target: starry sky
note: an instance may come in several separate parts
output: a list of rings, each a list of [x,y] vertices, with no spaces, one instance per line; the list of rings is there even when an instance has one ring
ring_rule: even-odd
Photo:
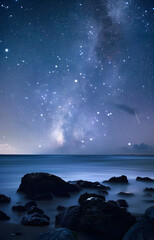
[[[149,0],[47,0],[0,0],[0,154],[12,153],[61,154],[154,154],[154,48],[153,44],[154,34],[154,2]]]

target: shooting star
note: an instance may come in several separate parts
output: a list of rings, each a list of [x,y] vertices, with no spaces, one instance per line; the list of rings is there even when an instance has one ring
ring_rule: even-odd
[[[135,110],[135,115],[136,119],[140,126],[140,122],[137,112]]]

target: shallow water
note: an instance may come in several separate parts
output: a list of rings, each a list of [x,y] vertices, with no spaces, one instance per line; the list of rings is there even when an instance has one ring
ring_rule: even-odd
[[[108,179],[113,176],[127,175],[130,185],[111,185],[111,189],[106,197],[107,200],[116,200],[122,197],[116,195],[121,191],[133,192],[136,195],[132,197],[125,197],[129,205],[128,211],[137,214],[142,214],[146,209],[154,204],[149,203],[145,203],[145,200],[154,200],[154,197],[145,197],[143,190],[146,187],[154,187],[154,183],[150,183],[136,182],[135,180],[137,176],[146,176],[154,178],[154,156],[83,156],[64,156],[37,155],[33,156],[0,156],[0,193],[10,196],[12,199],[11,203],[6,205],[0,206],[0,208],[8,213],[12,221],[17,223],[22,216],[22,214],[14,214],[11,210],[11,206],[19,202],[25,203],[26,201],[23,195],[16,193],[22,177],[24,174],[32,172],[48,172],[59,176],[66,180],[79,180],[79,179],[102,182],[104,180]],[[48,212],[52,212],[52,215],[56,214],[56,206],[60,204],[66,206],[77,204],[77,200],[81,192],[73,195],[70,199],[56,199],[50,202],[42,203],[38,205]],[[85,193],[85,190],[81,191]],[[92,189],[91,192],[95,192]],[[52,221],[54,222],[54,216]]]

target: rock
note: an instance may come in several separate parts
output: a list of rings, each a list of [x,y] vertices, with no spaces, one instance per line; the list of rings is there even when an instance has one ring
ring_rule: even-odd
[[[0,203],[10,203],[11,202],[11,198],[6,196],[2,194],[0,194]]]
[[[54,175],[46,173],[32,173],[24,175],[24,176],[21,181],[21,183],[19,187],[18,192],[22,192],[26,194],[28,198],[35,199],[38,195],[42,194],[51,193],[56,196],[68,196],[68,192],[74,192],[79,190],[77,187],[69,183]]]
[[[22,226],[23,225],[36,226],[42,226],[49,225],[49,217],[48,217],[45,215],[40,214],[36,213],[35,214],[24,217],[21,221]]]
[[[118,208],[119,208],[119,206],[117,202],[112,200],[108,200],[110,201],[107,201],[107,203],[110,207],[111,209],[111,207]]]
[[[10,218],[11,217],[7,216],[7,214],[1,211],[0,212],[0,220],[10,220]]]
[[[153,206],[149,208],[145,211],[144,217],[149,221],[153,223],[154,223],[154,206]]]
[[[103,182],[114,183],[123,183],[128,184],[128,180],[126,176],[124,175],[117,177],[112,177],[108,180],[107,180]]]
[[[154,182],[154,179],[152,179],[148,177],[139,177],[139,175],[136,179],[136,181],[147,182]]]
[[[19,206],[12,206],[12,209],[13,211],[22,212],[26,211],[26,207],[21,205],[17,205]]]
[[[27,213],[28,215],[31,214],[36,213],[40,214],[44,214],[44,211],[42,209],[35,207],[37,206],[32,206],[28,209]]]
[[[70,198],[70,194],[66,193],[68,192],[62,193],[63,192],[58,193],[58,192],[54,194],[57,198],[58,197]]]
[[[135,196],[134,195],[134,193],[128,192],[121,192],[117,194],[120,196],[129,197]]]
[[[30,201],[25,204],[25,208],[27,209],[33,206],[36,206],[37,208],[37,203],[34,201]]]
[[[154,200],[144,200],[144,202],[149,203],[154,203]]]
[[[82,188],[89,188],[94,189],[105,190],[109,190],[112,189],[108,186],[103,185],[98,182],[92,182],[88,181],[79,180],[77,181],[77,185],[78,185]]]
[[[50,193],[42,193],[37,195],[36,195],[34,200],[40,201],[43,200],[52,200],[53,199],[53,195]]]
[[[150,193],[146,193],[145,195],[144,193],[144,197],[150,197],[154,196]]]
[[[81,210],[79,206],[72,206],[68,208],[67,208],[61,213],[56,216],[56,225],[59,226],[68,228],[72,230],[77,230],[79,229],[79,225],[81,216],[80,211]]]
[[[108,195],[109,193],[105,190],[98,190],[99,193],[104,195]]]
[[[57,211],[63,211],[67,208],[63,206],[58,205],[60,206],[57,206]]]
[[[99,198],[105,201],[105,197],[104,196],[93,193],[85,193],[83,194],[82,194],[78,200],[79,204],[81,205],[82,204],[87,200],[93,198],[91,197],[95,198]]]
[[[143,221],[138,221],[140,222],[135,223],[128,231],[124,236],[122,240],[150,240],[154,239],[154,229],[152,225],[147,222]]]
[[[69,228],[73,230],[84,231],[95,231],[101,233],[105,236],[107,236],[107,239],[114,240],[120,240],[122,237],[130,227],[134,224],[136,220],[134,216],[133,216],[124,209],[119,207],[117,203],[118,202],[110,201],[106,202],[103,200],[99,198],[91,198],[90,200],[86,201],[82,205],[78,206],[73,206],[68,208],[61,213],[57,216],[56,217],[56,225]]]
[[[154,193],[154,188],[145,188],[144,190],[145,192],[149,192]]]
[[[128,206],[128,204],[126,200],[122,199],[118,199],[117,202],[120,207],[122,207],[127,208]]]
[[[23,234],[19,232],[18,232],[16,233],[11,233],[10,236],[19,236]]]
[[[40,234],[39,240],[75,240],[77,239],[76,234],[75,232],[65,228],[60,228],[58,229],[57,229],[53,231],[45,233]]]

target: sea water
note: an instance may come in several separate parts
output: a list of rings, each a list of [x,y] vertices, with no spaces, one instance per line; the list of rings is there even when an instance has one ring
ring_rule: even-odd
[[[146,209],[154,204],[145,202],[148,200],[154,200],[154,195],[148,198],[144,196],[145,192],[143,190],[147,187],[154,187],[154,183],[138,182],[135,180],[137,176],[154,178],[154,156],[112,156],[90,155],[12,155],[0,155],[0,194],[5,194],[11,197],[12,201],[9,205],[0,206],[0,210],[4,210],[12,216],[13,221],[18,220],[19,215],[15,218],[10,206],[20,203],[22,204],[26,201],[24,195],[16,193],[22,178],[26,173],[37,172],[46,172],[57,175],[66,181],[73,180],[81,180],[98,181],[101,183],[113,176],[127,175],[129,181],[129,185],[116,184],[110,185],[111,189],[106,197],[106,200],[116,200],[120,198],[117,194],[122,191],[127,192],[132,192],[136,195],[132,197],[125,197],[129,205],[128,211],[137,214],[142,214]],[[63,199],[63,205],[68,206],[75,204],[77,204],[77,199],[84,190],[76,195],[72,195],[71,199]],[[61,199],[56,199],[56,203],[60,203]],[[46,210],[49,210],[49,206],[46,205]],[[52,211],[51,202],[50,204],[51,209]],[[95,192],[92,189],[91,192]],[[53,200],[53,206],[55,200]]]

